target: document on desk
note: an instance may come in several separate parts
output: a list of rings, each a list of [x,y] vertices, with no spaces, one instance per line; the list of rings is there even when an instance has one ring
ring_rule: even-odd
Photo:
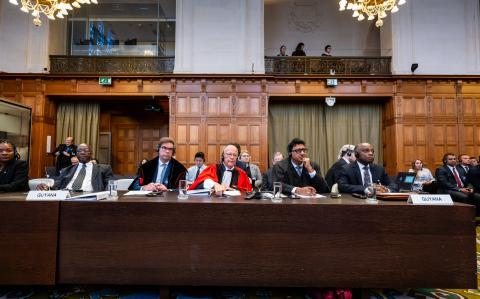
[[[100,192],[96,192],[81,194],[83,195],[72,196],[66,199],[69,200],[76,200],[74,201],[83,200],[98,200],[107,199],[109,192],[107,191],[104,191]]]
[[[152,191],[146,191],[140,190],[136,191],[132,190],[133,191],[130,191],[124,194],[124,196],[137,196],[146,195],[150,193],[152,193]]]
[[[312,196],[305,195],[295,194],[297,196],[301,198],[309,198],[307,199],[314,198],[326,198],[326,196],[320,194],[316,194]]]
[[[211,190],[209,189],[196,189],[194,190],[188,190],[187,193],[189,195],[209,195]]]
[[[223,192],[224,195],[231,196],[240,196],[241,194],[241,192],[237,190],[227,190]]]

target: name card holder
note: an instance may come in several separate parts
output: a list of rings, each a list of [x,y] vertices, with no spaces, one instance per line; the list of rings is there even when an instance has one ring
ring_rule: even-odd
[[[450,195],[448,194],[411,194],[408,199],[408,203],[410,203],[414,205],[452,205],[454,204]]]
[[[39,200],[43,201],[48,200],[63,200],[67,199],[70,195],[69,191],[57,190],[52,190],[50,191],[29,191],[26,200]]]

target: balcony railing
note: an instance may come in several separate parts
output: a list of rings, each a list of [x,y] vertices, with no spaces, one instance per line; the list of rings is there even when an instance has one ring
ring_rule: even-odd
[[[352,75],[391,75],[391,57],[316,57],[312,56],[298,57],[265,57],[265,73],[271,75],[319,74]],[[118,75],[139,74],[152,74],[173,73],[175,56],[155,57],[100,56],[50,56],[50,74],[114,74]]]
[[[275,56],[271,57],[265,57],[265,70],[266,74],[282,75],[297,74],[324,74],[349,75],[391,75],[391,57],[324,57],[326,56],[318,57],[311,56],[299,57],[284,57]]]
[[[174,65],[174,56],[156,57],[129,57],[117,56],[113,57],[109,56],[50,56],[50,74],[114,74],[118,75],[125,74],[150,74],[173,73]]]

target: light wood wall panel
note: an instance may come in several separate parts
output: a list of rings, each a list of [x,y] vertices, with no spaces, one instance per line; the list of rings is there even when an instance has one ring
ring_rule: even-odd
[[[448,151],[478,155],[480,150],[480,77],[443,77],[406,76],[378,78],[373,77],[357,78],[339,78],[339,85],[335,88],[326,88],[324,77],[306,76],[271,77],[267,76],[222,76],[182,75],[139,77],[135,76],[114,78],[112,86],[99,86],[96,76],[77,77],[73,76],[61,77],[46,75],[17,75],[1,74],[0,79],[0,96],[33,107],[31,177],[42,176],[44,166],[53,165],[53,158],[45,153],[46,135],[55,136],[56,104],[50,98],[54,96],[95,96],[95,100],[106,101],[118,95],[144,96],[148,95],[170,97],[169,135],[177,141],[177,158],[187,166],[192,165],[195,152],[204,151],[209,162],[218,162],[222,146],[230,142],[237,142],[251,153],[253,162],[259,164],[263,170],[267,167],[269,158],[267,140],[268,96],[307,97],[323,100],[326,95],[356,99],[380,97],[386,99],[383,116],[383,152],[386,169],[390,173],[408,169],[413,158],[422,158],[432,170],[439,164],[444,153]],[[159,137],[151,135],[141,146],[143,152],[147,153]],[[139,131],[141,135],[157,133]]]

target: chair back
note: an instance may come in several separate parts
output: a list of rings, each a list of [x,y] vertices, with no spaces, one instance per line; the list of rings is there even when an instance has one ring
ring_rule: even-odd
[[[54,179],[46,178],[39,178],[37,179],[31,179],[28,181],[29,189],[30,190],[36,190],[37,186],[40,184],[45,184],[51,187],[54,183]]]
[[[117,186],[117,190],[120,191],[128,191],[128,187],[130,186],[134,179],[118,179],[117,181],[116,179]]]

